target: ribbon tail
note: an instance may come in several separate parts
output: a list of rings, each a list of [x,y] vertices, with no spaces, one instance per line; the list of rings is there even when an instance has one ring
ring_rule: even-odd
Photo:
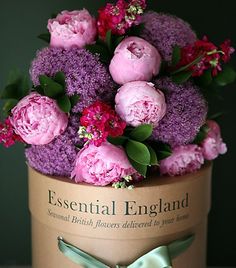
[[[166,246],[161,246],[151,251],[145,255],[141,257],[132,264],[126,267],[129,268],[151,268],[149,267],[156,268],[172,268],[171,258],[169,252],[168,247]]]
[[[76,247],[71,245],[72,244],[67,243],[60,237],[58,237],[58,247],[61,252],[68,258],[75,263],[80,265],[85,268],[109,268],[109,267],[83,251]]]
[[[171,258],[172,259],[178,256],[188,249],[190,247],[194,240],[194,235],[192,235],[187,237],[186,237],[182,239],[177,240],[169,244],[168,247]]]

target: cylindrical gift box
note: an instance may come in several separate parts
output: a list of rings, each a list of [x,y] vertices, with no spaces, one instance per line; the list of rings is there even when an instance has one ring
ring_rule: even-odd
[[[211,164],[209,163],[200,170],[194,173],[177,177],[158,177],[154,175],[135,185],[134,189],[115,189],[110,186],[98,187],[86,184],[77,184],[69,179],[42,175],[29,167],[29,203],[32,219],[32,258],[33,268],[82,268],[82,266],[74,263],[58,250],[58,237],[62,237],[66,241],[113,268],[118,264],[127,266],[151,250],[159,246],[165,245],[188,235],[194,235],[194,240],[190,247],[177,257],[173,259],[173,268],[206,268],[206,248],[207,216],[210,210],[211,184]]]

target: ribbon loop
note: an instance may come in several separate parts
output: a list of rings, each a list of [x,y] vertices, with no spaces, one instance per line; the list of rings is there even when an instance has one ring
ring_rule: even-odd
[[[116,268],[151,268],[149,267],[156,268],[172,268],[172,259],[183,253],[192,243],[194,239],[194,235],[193,235],[177,240],[167,245],[160,246],[152,250],[139,258],[131,264],[127,266],[120,265],[116,264]],[[58,247],[61,252],[72,261],[86,268],[110,268],[110,267],[99,261],[92,256],[76,247],[66,242],[60,237],[58,237]]]

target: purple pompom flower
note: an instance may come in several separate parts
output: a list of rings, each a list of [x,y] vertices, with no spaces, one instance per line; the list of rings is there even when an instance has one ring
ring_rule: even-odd
[[[32,145],[31,147],[27,148],[25,152],[28,163],[31,167],[46,175],[63,176],[69,177],[74,167],[74,163],[78,152],[76,145],[82,145],[82,141],[79,137],[77,133],[79,126],[79,117],[74,115],[69,118],[69,124],[65,132],[50,143],[46,145]]]
[[[172,56],[173,47],[177,45],[183,47],[196,41],[196,35],[189,24],[176,16],[159,13],[153,12],[154,11],[149,11],[142,16],[142,21],[145,26],[141,36],[143,38],[149,42],[158,49],[164,61],[170,61]]]
[[[155,81],[156,88],[162,90],[165,95],[167,107],[167,111],[165,116],[159,123],[158,127],[155,128],[153,132],[153,138],[155,139],[169,144],[173,147],[187,144],[193,141],[200,129],[200,128],[205,122],[208,109],[207,104],[198,87],[191,82],[183,83],[185,84],[178,85],[172,82],[170,78],[162,78]]]
[[[32,81],[35,86],[39,84],[39,76],[45,74],[43,75],[53,76],[59,71],[64,72],[66,77],[66,89],[69,96],[76,94],[80,95],[80,99],[77,105],[73,109],[73,113],[82,112],[84,108],[90,105],[97,100],[101,100],[109,103],[114,99],[115,91],[115,85],[106,67],[99,61],[98,57],[83,49],[73,48],[69,49],[55,48],[44,48],[38,52],[36,57],[31,64],[30,73]]]

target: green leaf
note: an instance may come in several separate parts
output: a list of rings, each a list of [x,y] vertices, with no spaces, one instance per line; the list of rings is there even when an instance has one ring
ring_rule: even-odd
[[[147,169],[147,165],[143,165],[136,162],[129,158],[129,160],[131,164],[136,171],[138,171],[138,173],[145,177],[146,177]]]
[[[62,72],[57,72],[54,77],[54,81],[60,84],[61,85],[65,88],[66,84],[65,83],[65,74]]]
[[[215,77],[214,81],[220,86],[226,86],[226,85],[234,82],[236,78],[236,74],[235,70],[231,67],[229,66],[225,66],[223,70]]]
[[[158,161],[162,160],[172,155],[172,153],[168,151],[158,151],[157,153],[157,157]]]
[[[112,137],[110,136],[107,138],[108,142],[109,142],[114,145],[123,145],[128,139],[128,138],[124,136]]]
[[[111,59],[111,55],[107,47],[103,45],[99,44],[95,44],[93,45],[88,45],[87,44],[86,49],[89,51],[93,54],[98,54],[100,58],[100,60],[104,63],[109,63]]]
[[[192,72],[190,71],[186,71],[188,72],[183,72],[176,74],[172,76],[172,81],[177,84],[181,84],[187,81],[188,81],[188,79],[192,76]]]
[[[200,130],[194,140],[193,143],[198,144],[199,144],[206,138],[207,134],[209,131],[209,127],[206,125],[205,125],[201,127]]]
[[[56,82],[52,79],[51,78],[46,76],[47,75],[42,75],[38,77],[41,85],[44,90],[44,94],[48,97],[57,99],[56,98],[64,93],[64,89],[62,85]]]
[[[41,95],[44,95],[44,91],[42,87],[39,85],[35,87],[34,86],[35,91]]]
[[[143,165],[150,165],[150,153],[147,147],[147,146],[142,143],[132,140],[128,140],[125,147],[128,157],[135,161],[136,162]]]
[[[11,85],[7,85],[3,90],[0,97],[2,99],[18,99],[19,95],[18,94],[18,85],[16,84],[9,84]]]
[[[72,108],[77,104],[80,99],[80,96],[78,95],[74,95],[70,97],[71,106]]]
[[[201,61],[204,56],[205,55],[201,55],[198,57],[190,63],[184,66],[183,66],[176,70],[171,73],[171,75],[174,75],[178,73],[183,73],[181,72],[186,71],[191,67],[195,65]]]
[[[138,24],[140,25],[133,26],[127,31],[127,35],[130,36],[140,36],[143,30],[144,30],[145,24],[143,23]]]
[[[45,33],[44,33],[37,36],[38,38],[46,42],[46,43],[50,43],[50,40],[51,36],[49,32]]]
[[[23,76],[19,76],[21,77],[16,78],[13,82],[7,85],[3,90],[0,96],[1,99],[17,99],[19,100],[28,94],[29,90],[28,80],[27,77]]]
[[[57,103],[61,110],[66,113],[69,113],[71,109],[71,104],[70,100],[68,96],[64,95],[65,96],[62,96],[57,99]]]
[[[144,124],[142,125],[141,125],[137,127],[131,131],[130,136],[131,138],[137,141],[144,141],[150,137],[152,133],[153,129],[152,125],[148,124]]]
[[[201,76],[197,78],[196,77],[197,83],[201,86],[207,86],[211,84],[213,80],[211,71],[210,69],[206,71]]]
[[[179,62],[181,58],[181,50],[179,46],[175,46],[173,49],[172,58],[172,66],[176,66]]]
[[[113,44],[113,49],[115,50],[116,47],[124,40],[125,36],[115,36]]]
[[[110,29],[108,32],[107,30],[105,41],[107,46],[110,52],[112,49],[112,32]]]
[[[8,99],[10,100],[6,101],[3,107],[3,109],[4,113],[9,114],[11,110],[12,109],[17,105],[18,101],[17,99]]]
[[[158,162],[157,155],[154,149],[149,145],[147,145],[150,155],[150,165],[158,165]]]

